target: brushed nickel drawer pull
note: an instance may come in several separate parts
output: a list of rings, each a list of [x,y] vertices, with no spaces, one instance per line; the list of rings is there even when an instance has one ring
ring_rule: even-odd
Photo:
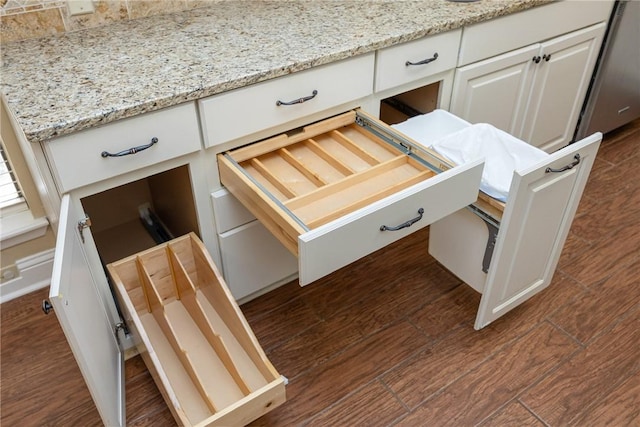
[[[312,95],[293,100],[294,101],[287,101],[289,102],[277,100],[276,103],[277,106],[286,105],[291,105],[300,104],[315,98],[318,93],[318,91],[317,90],[313,90]]]
[[[554,169],[550,167],[549,167],[545,169],[545,173],[549,173],[552,172],[557,173],[572,169],[572,168],[580,163],[580,155],[577,153],[574,157],[575,160],[570,164],[558,169]]]
[[[399,230],[403,228],[409,227],[422,218],[424,212],[424,208],[419,208],[418,211],[418,216],[403,223],[397,226],[391,226],[381,225],[380,227],[380,231],[395,231]]]
[[[406,61],[405,64],[405,66],[417,65],[422,65],[430,63],[434,61],[438,58],[438,52],[434,53],[433,57],[425,59],[421,61],[417,62]]]
[[[158,138],[153,137],[149,144],[134,147],[115,153],[110,153],[106,151],[102,151],[101,155],[103,158],[110,157],[120,157],[135,154],[141,151],[145,150],[149,148],[158,142]]]

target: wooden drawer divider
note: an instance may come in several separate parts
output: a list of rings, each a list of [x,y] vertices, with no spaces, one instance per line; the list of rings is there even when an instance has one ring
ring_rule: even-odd
[[[242,342],[244,333],[237,326],[227,325],[223,319],[225,314],[234,315],[231,308],[213,307],[213,302],[219,299],[210,283],[216,280],[215,274],[211,269],[207,260],[196,247],[185,265],[180,258],[180,253],[184,251],[183,242],[166,244],[163,255],[156,251],[135,256],[135,264],[146,304],[147,311],[151,313],[204,401],[212,413],[217,413],[268,384],[274,376],[257,352],[251,353],[252,343]],[[214,364],[207,348],[211,348],[221,363]],[[167,290],[171,286],[171,295],[167,297]],[[215,375],[211,375],[211,370],[216,370]]]
[[[279,135],[256,144],[233,151],[233,161],[246,171],[253,181],[274,196],[283,207],[297,217],[308,229],[312,229],[435,175],[433,171],[382,138],[357,124],[355,112],[349,112],[306,127],[297,133]],[[332,207],[328,209],[316,207],[323,204]]]

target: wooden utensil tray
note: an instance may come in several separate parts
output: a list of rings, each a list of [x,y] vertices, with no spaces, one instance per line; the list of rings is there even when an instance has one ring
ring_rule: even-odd
[[[184,425],[245,425],[285,401],[284,380],[269,362],[203,245],[196,235],[192,233],[106,266],[137,334],[139,349],[178,423]]]
[[[221,180],[269,229],[269,221],[278,224],[271,229],[279,238],[297,256],[297,236],[427,179],[452,166],[437,154],[406,143],[406,138],[396,134],[387,126],[362,112],[351,111],[307,126],[297,133],[283,134],[218,156]]]

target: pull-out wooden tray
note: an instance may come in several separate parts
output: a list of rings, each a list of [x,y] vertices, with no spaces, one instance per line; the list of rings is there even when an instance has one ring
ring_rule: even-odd
[[[361,111],[351,111],[308,126],[296,133],[284,134],[219,155],[218,159],[221,181],[299,260],[300,285],[305,285],[453,212],[476,201],[483,164],[482,160],[454,167],[435,153],[427,150],[385,124]]]
[[[245,425],[286,401],[284,379],[278,374],[265,355],[202,243],[195,234],[191,233],[114,263],[107,266],[124,309],[137,341],[138,348],[178,424],[188,426],[220,425],[227,426]]]

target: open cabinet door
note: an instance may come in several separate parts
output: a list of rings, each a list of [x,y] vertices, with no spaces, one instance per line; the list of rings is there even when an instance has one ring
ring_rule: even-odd
[[[525,170],[514,172],[505,211],[503,216],[475,324],[475,329],[480,329],[548,286],[552,278],[602,138],[601,134],[597,133],[552,154],[542,162]]]
[[[125,426],[124,376],[124,359],[108,309],[105,305],[104,293],[108,286],[104,274],[100,277],[94,277],[86,251],[92,250],[98,255],[92,239],[87,239],[90,229],[79,230],[78,221],[85,217],[81,207],[74,203],[69,196],[65,195],[62,200],[60,218],[49,298],[67,339],[104,424],[108,426]],[[84,233],[84,243],[81,234]]]

